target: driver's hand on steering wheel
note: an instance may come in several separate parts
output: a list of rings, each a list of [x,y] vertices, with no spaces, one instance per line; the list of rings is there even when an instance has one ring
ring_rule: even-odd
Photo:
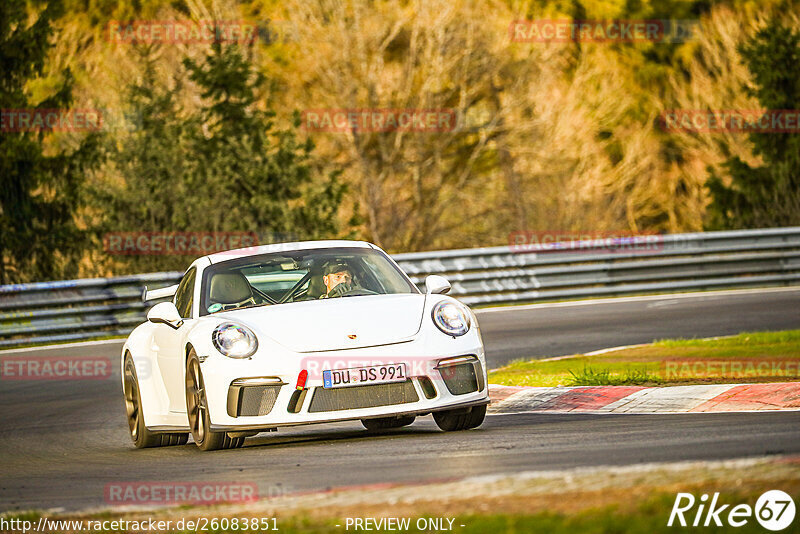
[[[327,296],[328,298],[335,297],[340,297],[353,290],[355,287],[349,279],[348,281],[344,281],[338,284],[332,289],[328,292]]]

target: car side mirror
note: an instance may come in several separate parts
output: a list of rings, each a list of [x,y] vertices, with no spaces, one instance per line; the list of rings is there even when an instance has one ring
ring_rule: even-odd
[[[425,280],[426,292],[430,294],[444,294],[449,292],[451,288],[450,282],[444,277],[437,275],[428,275]]]
[[[179,328],[183,324],[183,320],[180,315],[174,303],[170,302],[162,302],[154,306],[148,311],[147,316],[148,321],[155,323],[163,323],[175,329]]]

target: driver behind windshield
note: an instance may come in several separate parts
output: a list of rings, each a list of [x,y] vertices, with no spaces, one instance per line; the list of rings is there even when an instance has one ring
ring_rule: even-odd
[[[352,273],[350,268],[345,262],[339,261],[332,261],[325,264],[323,271],[323,279],[326,289],[326,293],[319,298],[326,298],[340,296],[354,288]]]

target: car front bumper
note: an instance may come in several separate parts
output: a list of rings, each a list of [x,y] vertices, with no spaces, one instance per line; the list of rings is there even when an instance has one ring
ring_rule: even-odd
[[[405,415],[422,415],[438,411],[484,405],[489,403],[484,350],[478,334],[459,337],[429,336],[402,343],[358,349],[299,354],[293,353],[271,358],[257,353],[249,360],[233,360],[217,354],[207,357],[202,366],[212,431],[255,431],[287,426]],[[322,369],[339,369],[405,362],[409,379],[404,383],[365,385],[330,389],[323,387]],[[245,395],[233,390],[242,384],[251,384],[264,390],[252,390]],[[304,370],[309,373],[302,391],[296,388],[299,374]],[[439,362],[453,358],[457,365],[441,367]],[[468,366],[472,367],[475,383],[471,384]],[[242,416],[243,404],[248,406]]]

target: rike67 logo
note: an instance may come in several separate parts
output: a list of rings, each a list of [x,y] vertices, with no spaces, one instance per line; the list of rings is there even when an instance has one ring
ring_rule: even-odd
[[[778,490],[770,490],[761,495],[758,499],[754,507],[744,504],[735,505],[719,503],[719,493],[713,493],[710,503],[708,494],[703,494],[698,501],[692,493],[678,493],[668,520],[667,526],[696,527],[722,526],[726,524],[732,527],[741,527],[745,525],[754,517],[763,528],[773,531],[781,531],[791,525],[795,517],[796,509],[793,499],[785,492]]]

